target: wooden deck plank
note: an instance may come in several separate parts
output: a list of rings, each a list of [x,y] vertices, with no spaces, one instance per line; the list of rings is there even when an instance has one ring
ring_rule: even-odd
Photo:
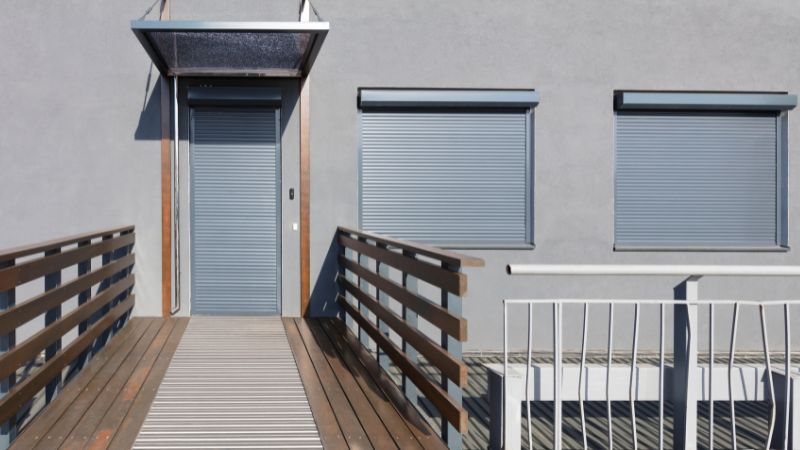
[[[342,430],[345,438],[351,448],[373,448],[362,425],[347,398],[324,354],[314,340],[302,319],[298,319],[296,323],[313,365],[315,372],[314,376],[318,377],[334,411],[334,415]]]
[[[118,448],[122,449],[131,448],[145,419],[174,353],[189,322],[189,318],[175,318],[176,323],[163,348],[148,374],[147,378],[138,392],[124,420],[116,429],[101,428],[96,431],[88,447],[93,449]]]
[[[132,349],[150,325],[159,319],[149,318],[134,318],[115,336],[111,339],[107,345],[85,365],[84,369],[68,382],[59,394],[21,433],[14,442],[11,448],[29,449],[34,447],[51,429],[71,406],[73,401],[83,392],[96,375],[108,365],[117,367]]]
[[[390,431],[383,422],[355,379],[353,373],[346,366],[333,345],[315,320],[306,320],[301,323],[301,335],[305,335],[311,345],[317,345],[327,360],[354,413],[359,420],[364,430],[368,430],[367,437],[374,447],[378,449],[387,449],[397,447]]]
[[[122,414],[123,418],[132,403],[133,397],[126,399],[122,396],[126,390],[135,389],[134,396],[141,386],[143,379],[142,372],[146,376],[153,363],[163,347],[175,324],[175,320],[164,320],[159,323],[159,328],[153,338],[143,350],[132,352],[110,380],[103,391],[97,397],[83,417],[62,444],[62,449],[80,449],[86,446],[96,427],[110,414]]]
[[[147,348],[160,327],[160,323],[153,321],[145,331],[129,353],[119,358],[118,364],[107,364],[91,381],[81,393],[70,405],[68,409],[34,449],[51,449],[58,448],[66,439],[87,413],[91,413],[91,408],[97,398],[105,392],[106,387],[125,366],[131,358],[138,358]]]
[[[295,319],[284,318],[283,322],[289,343],[292,349],[297,366],[300,373],[311,408],[325,450],[345,450],[349,448],[320,381],[315,375],[314,367],[298,329]]]
[[[374,357],[367,352],[352,333],[348,330],[340,319],[334,318],[320,319],[324,327],[328,327],[340,334],[351,349],[372,376],[374,380],[392,400],[395,406],[405,419],[409,428],[414,434],[418,441],[427,449],[447,449],[440,437],[436,434],[419,412],[404,396],[393,380],[380,367]]]
[[[375,382],[366,369],[352,352],[339,334],[330,328],[325,329],[319,321],[314,321],[311,329],[318,329],[326,335],[336,349],[337,353],[336,357],[342,360],[358,384],[379,417],[391,434],[397,446],[402,449],[419,449],[423,448],[410,430],[406,422],[382,390]]]

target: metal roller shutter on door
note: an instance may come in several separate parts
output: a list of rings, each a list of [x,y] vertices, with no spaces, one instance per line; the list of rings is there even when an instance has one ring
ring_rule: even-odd
[[[279,178],[278,111],[273,108],[193,108],[191,114],[191,140],[192,314],[279,314]]]
[[[528,217],[531,191],[528,184],[529,162],[528,111],[476,111],[462,112],[427,110],[395,111],[362,111],[361,119],[361,224],[363,229],[400,238],[442,245],[481,245],[523,244],[529,242]]]
[[[615,236],[617,245],[648,246],[773,246],[777,244],[777,118],[773,115],[661,113],[619,113],[616,119],[615,204]]]

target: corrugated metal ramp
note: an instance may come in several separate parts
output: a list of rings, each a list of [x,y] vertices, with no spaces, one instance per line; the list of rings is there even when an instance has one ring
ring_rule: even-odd
[[[174,356],[135,444],[135,449],[181,449],[218,448],[241,449],[288,449],[323,448],[282,322],[276,317],[193,317]]]

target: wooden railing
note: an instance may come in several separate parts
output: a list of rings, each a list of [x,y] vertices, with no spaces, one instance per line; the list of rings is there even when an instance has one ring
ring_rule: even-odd
[[[467,338],[467,322],[462,316],[462,297],[467,293],[467,276],[461,271],[461,267],[482,267],[483,260],[425,245],[340,227],[338,241],[342,251],[338,258],[339,268],[338,282],[341,290],[338,300],[346,315],[355,323],[362,346],[370,347],[370,341],[375,342],[380,367],[389,368],[389,359],[402,374],[402,391],[412,404],[417,404],[417,389],[437,408],[442,418],[442,438],[450,448],[461,448],[461,434],[467,431],[468,415],[462,404],[462,389],[467,385],[467,367],[462,358],[462,344]],[[420,317],[440,331],[439,343],[432,339],[417,326]],[[438,370],[441,379],[431,379],[420,366],[419,356]],[[400,273],[392,277],[391,268]],[[393,340],[390,330],[400,338]]]
[[[0,422],[2,429],[0,436],[0,448],[4,448],[15,435],[17,425],[22,422],[32,399],[44,389],[45,403],[49,403],[66,380],[79,370],[90,356],[102,347],[111,334],[123,326],[134,303],[133,247],[135,239],[134,227],[130,226],[77,235],[0,252],[0,381]],[[18,329],[44,314],[44,326],[22,342],[16,342]],[[28,283],[43,280],[43,289],[36,290],[36,294],[21,303],[16,297],[17,291],[31,292],[36,288]],[[78,336],[62,349],[62,337],[77,327]],[[43,351],[44,363],[22,377],[17,376],[21,368],[35,367]],[[62,304],[77,296],[77,306],[62,315]],[[62,272],[66,269],[78,275],[62,284]],[[93,258],[101,258],[103,264],[92,271]],[[93,295],[92,289],[96,284],[97,288]]]

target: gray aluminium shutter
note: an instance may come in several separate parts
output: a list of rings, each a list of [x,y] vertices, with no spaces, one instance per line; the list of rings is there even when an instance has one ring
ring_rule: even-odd
[[[620,113],[616,117],[615,194],[615,245],[620,246],[663,247],[756,247],[777,245],[778,143],[777,139],[778,119],[775,114],[673,113]]]
[[[191,114],[191,164],[192,314],[279,314],[279,178],[278,111],[274,108],[193,108]]]
[[[361,227],[366,230],[405,239],[441,245],[461,246],[478,245],[516,245],[529,243],[530,190],[529,185],[530,161],[529,110],[455,109],[423,109],[363,110],[361,114]]]

